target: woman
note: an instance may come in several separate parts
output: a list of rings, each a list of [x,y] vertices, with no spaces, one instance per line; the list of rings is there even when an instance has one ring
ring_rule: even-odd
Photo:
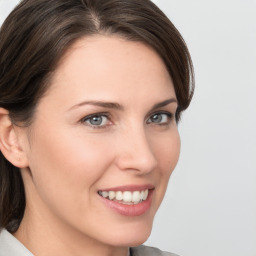
[[[153,219],[166,191],[168,180],[178,160],[180,145],[177,123],[183,110],[189,106],[193,91],[193,71],[189,53],[180,34],[164,14],[150,0],[23,0],[8,17],[1,28],[0,41],[0,147],[1,151],[0,184],[1,191],[0,204],[0,255],[112,255],[116,256],[137,255],[172,255],[150,247],[140,246],[150,235]]]

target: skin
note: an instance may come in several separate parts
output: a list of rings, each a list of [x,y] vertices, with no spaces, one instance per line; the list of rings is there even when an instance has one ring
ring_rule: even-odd
[[[154,105],[176,97],[172,81],[162,60],[154,50],[140,42],[133,42],[112,36],[94,36],[81,39],[70,48],[58,65],[48,92],[39,102],[33,123],[29,128],[15,127],[14,131],[22,154],[19,160],[23,162],[22,175],[25,186],[27,204],[24,217],[20,227],[14,235],[33,253],[38,256],[51,255],[77,256],[84,255],[110,255],[127,256],[128,246],[135,246],[144,242],[150,234],[154,217],[164,196],[170,176],[179,159],[180,141],[175,118],[167,118],[165,111],[174,116],[177,106],[175,101],[156,109],[151,109]],[[105,206],[97,193],[99,189],[128,185],[143,185],[151,184],[155,187],[150,209],[141,216],[124,216]],[[103,124],[96,126],[91,126],[88,115],[107,112],[108,117],[103,117]],[[116,103],[122,107],[116,108],[81,103],[87,101],[98,101]],[[162,121],[152,123],[152,117],[156,112]]]

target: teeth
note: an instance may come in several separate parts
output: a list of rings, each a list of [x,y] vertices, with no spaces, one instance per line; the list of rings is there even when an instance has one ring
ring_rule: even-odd
[[[145,192],[143,191],[141,191],[140,196],[140,200],[143,200]]]
[[[121,191],[117,191],[119,192],[116,192],[116,198],[115,196],[116,200],[120,201],[123,200],[123,193]]]
[[[109,193],[109,199],[112,200],[114,199],[116,195],[114,191],[107,192]]]
[[[132,193],[130,191],[127,191],[123,192],[123,201],[126,202],[131,202],[132,200]],[[116,199],[118,200],[117,196]]]
[[[148,196],[148,190],[145,190],[143,198],[143,200],[146,200]]]
[[[139,191],[135,191],[134,193],[133,191],[132,197],[132,201],[135,203],[137,203],[141,201],[141,193]],[[144,195],[144,190],[143,193]],[[145,198],[144,200],[146,200]]]
[[[128,204],[137,204],[142,201],[144,201],[147,199],[149,190],[147,188],[146,190],[140,191],[123,191],[125,192],[120,191],[114,192],[116,191],[100,191],[98,192],[101,196],[110,200],[116,201],[120,201],[121,203]]]
[[[102,195],[105,199],[106,198],[109,196],[109,193],[104,191],[103,190]]]

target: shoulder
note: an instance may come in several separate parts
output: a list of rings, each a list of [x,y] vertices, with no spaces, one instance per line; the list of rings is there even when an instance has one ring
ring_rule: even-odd
[[[3,230],[0,230],[0,256],[33,256],[33,254],[26,249],[14,236],[5,229],[1,229]]]
[[[162,251],[157,248],[153,247],[151,247],[142,245],[140,246],[131,248],[131,256],[178,256],[178,255],[171,253]]]

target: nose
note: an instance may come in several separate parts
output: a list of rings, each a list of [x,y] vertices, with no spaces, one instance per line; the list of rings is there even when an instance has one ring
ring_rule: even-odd
[[[150,144],[149,136],[146,135],[145,129],[137,127],[128,131],[124,132],[120,138],[117,148],[117,153],[116,164],[120,170],[131,170],[139,172],[137,173],[145,174],[150,172],[157,167],[157,160],[154,153],[153,149],[153,145]]]

